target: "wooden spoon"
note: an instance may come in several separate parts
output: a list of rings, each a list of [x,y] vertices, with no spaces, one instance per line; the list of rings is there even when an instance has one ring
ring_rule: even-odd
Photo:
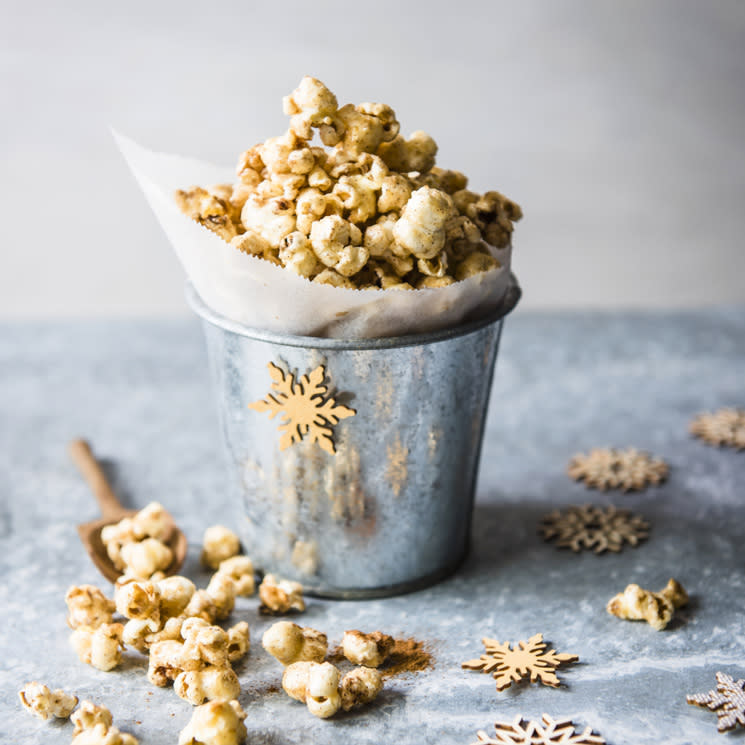
[[[138,511],[125,509],[120,503],[112,490],[100,465],[94,456],[88,443],[80,438],[71,442],[69,446],[69,454],[93,492],[102,511],[102,519],[79,525],[78,530],[82,542],[93,562],[106,579],[113,583],[123,574],[112,562],[101,539],[101,531],[104,526],[116,523],[126,517],[132,517]],[[187,550],[187,542],[183,533],[175,525],[166,542],[173,554],[173,561],[164,574],[175,575],[182,566]]]

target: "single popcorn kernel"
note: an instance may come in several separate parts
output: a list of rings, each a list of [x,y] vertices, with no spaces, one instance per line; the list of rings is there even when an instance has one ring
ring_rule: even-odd
[[[302,661],[289,664],[284,670],[282,680],[282,686],[286,693],[292,698],[303,703],[306,701],[308,680],[310,668],[313,663],[309,661]]]
[[[182,627],[182,636],[184,640],[184,654],[186,658],[193,660],[201,660],[206,664],[218,667],[224,667],[228,665],[228,656],[229,638],[227,632],[218,626],[195,624],[186,621]]]
[[[185,577],[176,575],[166,578],[157,582],[157,588],[160,594],[160,614],[161,618],[171,618],[179,615],[184,611],[196,590],[194,583]]]
[[[125,576],[141,579],[155,579],[158,573],[169,568],[173,560],[173,554],[170,548],[160,541],[154,538],[147,538],[141,541],[124,545],[121,550],[121,555],[126,567]]]
[[[309,627],[302,627],[289,621],[281,621],[273,625],[263,633],[262,645],[266,651],[272,655],[284,665],[288,665],[300,661],[322,662],[327,652],[327,636],[323,633]]]
[[[366,634],[357,630],[349,630],[344,633],[342,644],[342,650],[345,657],[354,664],[374,668],[379,667],[385,660],[393,646],[395,640],[390,636],[377,631]]]
[[[232,578],[228,575],[218,571],[212,577],[206,589],[206,591],[213,600],[215,611],[215,620],[224,620],[230,615],[234,608],[236,595],[236,584]]]
[[[132,581],[125,584],[116,586],[115,595],[116,608],[119,613],[129,619],[148,620],[158,627],[160,623],[160,616],[161,594],[157,585],[149,581]]]
[[[196,706],[211,700],[236,698],[240,693],[240,684],[236,675],[231,667],[210,667],[200,670],[180,673],[174,682],[174,692],[181,698]]]
[[[239,745],[245,741],[248,732],[242,721],[247,717],[237,700],[213,700],[195,709],[189,722],[179,735],[178,745]]]
[[[334,715],[341,706],[341,697],[339,693],[339,670],[329,662],[319,663],[311,662],[308,675],[308,681],[306,695],[306,704],[311,714],[320,718],[327,718]]]
[[[339,688],[341,699],[341,707],[345,711],[367,704],[374,700],[383,688],[383,678],[379,671],[373,667],[358,667],[343,676]]]
[[[65,599],[68,609],[67,624],[74,629],[83,626],[95,628],[102,624],[111,622],[115,608],[115,602],[107,598],[100,589],[92,585],[71,586],[66,593]]]
[[[607,606],[607,611],[611,614],[625,620],[645,620],[656,630],[663,630],[669,623],[675,610],[685,605],[688,601],[688,596],[685,590],[676,580],[671,578],[664,589],[657,593],[645,590],[634,584],[629,584],[623,593],[620,593],[610,600]]]
[[[407,249],[419,259],[432,259],[444,248],[446,236],[445,226],[450,218],[454,216],[455,209],[451,197],[444,192],[428,187],[422,187],[413,192],[393,230],[393,235],[397,243]]]
[[[259,587],[259,594],[262,604],[261,608],[265,611],[281,614],[292,610],[305,611],[305,605],[302,595],[302,585],[297,582],[282,579],[278,580],[275,576],[270,574],[265,576]]]
[[[88,729],[83,730],[73,738],[71,745],[138,745],[138,741],[133,735],[119,731],[117,727],[111,726],[108,727],[101,723],[99,723]]]
[[[247,597],[253,595],[255,591],[254,570],[252,561],[247,556],[235,556],[221,562],[218,569],[219,573],[226,575],[232,578],[235,583],[236,589],[237,596]]]
[[[84,626],[74,630],[71,636],[71,641],[81,661],[91,665],[102,671],[109,671],[118,665],[121,661],[121,655],[123,648],[123,625],[119,623],[101,624],[95,630]]]
[[[214,570],[218,569],[221,562],[234,556],[240,553],[240,542],[237,535],[226,527],[221,525],[215,525],[206,529],[203,540],[203,549],[201,557],[202,563],[206,566]]]
[[[244,657],[250,651],[250,631],[247,622],[241,621],[228,629],[228,645],[227,650],[228,660],[232,663]]]
[[[175,680],[184,670],[185,663],[184,646],[181,642],[173,640],[154,642],[150,648],[147,677],[152,684],[159,687],[165,687]]]
[[[139,540],[150,537],[165,543],[170,539],[175,528],[175,524],[172,517],[160,503],[156,502],[151,502],[133,516],[132,521],[132,528],[136,538]]]
[[[69,718],[79,699],[74,695],[65,693],[62,689],[51,691],[46,685],[33,681],[26,684],[19,693],[19,697],[23,706],[31,713],[40,718],[45,720],[51,717],[60,718]]]
[[[75,727],[73,734],[76,735],[84,730],[91,729],[98,725],[103,725],[107,730],[112,724],[113,720],[110,710],[104,706],[97,705],[90,701],[84,700],[70,718]]]

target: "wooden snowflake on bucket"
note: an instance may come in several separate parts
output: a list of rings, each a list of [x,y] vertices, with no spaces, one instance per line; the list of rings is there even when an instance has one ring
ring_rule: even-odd
[[[496,737],[490,737],[483,731],[477,731],[477,741],[470,745],[605,745],[606,741],[598,735],[594,734],[591,727],[586,727],[582,733],[576,733],[574,724],[569,719],[555,720],[547,714],[543,714],[541,722],[532,721],[524,722],[521,716],[517,716],[512,723],[500,722],[495,723]]]
[[[283,415],[278,428],[282,434],[279,445],[281,451],[306,438],[316,443],[329,454],[336,454],[332,427],[342,419],[354,416],[357,411],[337,403],[331,396],[326,396],[328,388],[324,381],[326,376],[325,367],[321,364],[296,382],[293,374],[285,372],[271,362],[267,365],[272,379],[271,390],[264,399],[249,404],[249,408],[261,412],[269,412],[270,419],[279,414]]]
[[[745,450],[745,410],[723,408],[714,413],[703,413],[696,416],[689,426],[689,430],[693,435],[714,446],[729,446],[739,450]]]
[[[745,728],[745,678],[735,681],[732,676],[717,671],[716,675],[717,683],[717,690],[712,690],[707,693],[689,695],[685,698],[689,704],[705,707],[717,713],[718,717],[718,730],[722,732],[734,729],[739,724]]]
[[[554,650],[546,651],[546,645],[543,641],[543,636],[539,633],[529,638],[528,642],[520,641],[512,648],[508,642],[503,643],[489,638],[482,639],[486,652],[477,659],[469,660],[462,663],[462,668],[491,674],[495,678],[497,691],[505,689],[529,675],[531,683],[539,682],[556,688],[561,684],[554,670],[562,663],[575,662],[579,659],[577,655],[563,653],[559,654]]]
[[[607,551],[618,552],[627,544],[634,547],[648,537],[649,525],[643,518],[628,511],[610,506],[605,508],[589,505],[582,506],[569,506],[564,511],[556,510],[545,516],[539,530],[545,541],[558,539],[556,545],[560,548],[571,548],[575,553],[584,549],[593,550],[597,555]]]
[[[650,485],[658,485],[667,478],[668,466],[663,460],[651,457],[646,453],[630,448],[623,450],[595,448],[588,454],[576,454],[569,462],[566,473],[576,481],[583,481],[587,487],[602,490],[618,488],[624,491],[641,490]]]

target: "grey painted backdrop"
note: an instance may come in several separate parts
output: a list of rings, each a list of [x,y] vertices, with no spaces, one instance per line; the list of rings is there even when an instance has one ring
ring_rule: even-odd
[[[109,124],[155,148],[231,164],[239,151],[285,128],[280,100],[306,72],[322,78],[345,103],[377,99],[394,105],[405,132],[425,128],[440,142],[440,163],[466,171],[475,189],[497,188],[523,204],[526,215],[515,236],[515,268],[525,288],[524,307],[617,306],[688,306],[745,301],[745,2],[632,1],[412,2],[236,2],[48,2],[4,3],[0,33],[0,150],[2,173],[0,184],[0,318],[186,313],[180,268],[116,149],[108,131]]]

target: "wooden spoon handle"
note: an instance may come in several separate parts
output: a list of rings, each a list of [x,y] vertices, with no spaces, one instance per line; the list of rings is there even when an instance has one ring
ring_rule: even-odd
[[[71,457],[94,494],[99,505],[104,518],[115,518],[121,516],[125,511],[115,495],[100,465],[94,456],[88,443],[80,438],[71,442],[68,449]]]

